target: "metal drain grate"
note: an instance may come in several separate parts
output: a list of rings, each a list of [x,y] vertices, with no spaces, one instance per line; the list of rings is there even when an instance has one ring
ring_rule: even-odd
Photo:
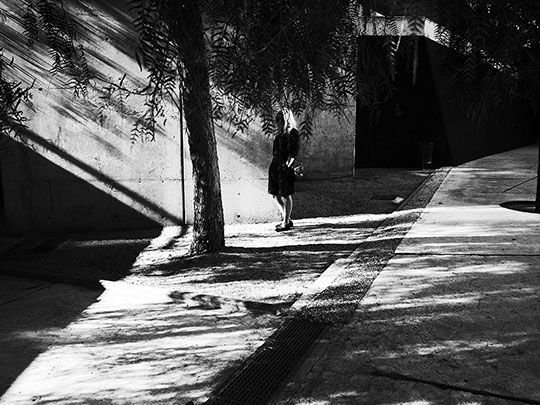
[[[289,319],[251,356],[240,367],[232,377],[215,390],[206,404],[211,405],[260,405],[266,403],[278,387],[323,331],[326,327],[326,324],[297,319]]]

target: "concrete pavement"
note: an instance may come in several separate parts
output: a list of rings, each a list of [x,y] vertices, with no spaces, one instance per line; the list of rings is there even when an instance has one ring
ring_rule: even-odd
[[[474,161],[452,169],[426,208],[399,245],[393,257],[376,278],[360,304],[351,322],[344,326],[335,326],[326,333],[303,364],[274,399],[273,404],[499,404],[540,403],[540,215],[502,208],[500,204],[508,201],[535,200],[538,147],[527,147]]]
[[[300,293],[337,258],[348,256],[361,240],[369,236],[386,215],[382,214],[360,214],[334,217],[295,219],[295,232],[276,234],[273,224],[234,225],[226,228],[228,250],[219,255],[202,256],[203,266],[198,266],[195,258],[186,259],[183,255],[189,244],[189,238],[182,229],[168,228],[149,240],[131,235],[110,235],[96,240],[90,235],[68,240],[52,251],[45,250],[52,244],[38,237],[29,247],[33,253],[37,243],[39,254],[24,254],[27,243],[23,240],[17,255],[3,257],[1,262],[0,299],[5,292],[5,299],[0,300],[0,346],[2,350],[0,373],[0,404],[154,404],[204,403],[214,387],[260,346],[285,320],[276,313],[251,304],[265,304],[275,309]],[[5,273],[45,278],[48,282],[6,277]],[[113,277],[100,285],[99,280],[107,274]],[[84,287],[72,285],[83,281]]]
[[[382,217],[359,217],[335,229],[350,233],[351,224],[370,223],[366,229],[353,230],[375,246],[393,238],[401,226],[406,226],[404,238],[368,289],[349,323],[331,326],[273,400],[273,404],[487,404],[540,403],[540,275],[540,216],[499,207],[501,202],[534,199],[538,148],[528,147],[483,159],[452,169],[425,210],[414,213],[415,222],[402,219],[409,214],[402,211],[393,222],[371,234],[374,224],[382,222]],[[0,281],[9,293],[0,297],[0,323],[11,327],[0,334],[4,359],[14,359],[13,353],[20,353],[15,374],[4,374],[1,382],[8,389],[0,399],[0,404],[170,404],[203,403],[216,379],[225,377],[215,373],[240,358],[246,358],[278,327],[276,322],[229,309],[177,305],[167,289],[119,282],[104,285],[101,291],[49,282],[25,281],[2,276]],[[318,228],[305,219],[297,223],[315,238],[345,238],[345,234],[328,234],[328,224]],[[245,245],[256,236],[267,241],[285,236],[264,235],[263,228],[255,225],[238,243]],[[340,280],[339,270],[333,265],[317,285],[330,289]],[[307,235],[301,233],[281,242],[302,245]],[[299,302],[309,308],[308,300],[317,300],[315,288]],[[14,311],[19,311],[20,320],[6,319]],[[362,260],[362,252],[355,252],[350,260]],[[20,301],[25,300],[27,311],[21,311]]]
[[[0,336],[0,390],[2,394],[15,380],[41,353],[46,352],[49,346],[63,334],[64,328],[76,319],[84,309],[95,301],[101,292],[80,286],[6,276],[0,275],[0,323],[1,327]]]

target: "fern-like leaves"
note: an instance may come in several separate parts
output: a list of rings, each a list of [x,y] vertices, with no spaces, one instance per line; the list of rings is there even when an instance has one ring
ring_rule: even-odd
[[[90,80],[92,76],[89,69],[83,45],[76,43],[76,26],[74,21],[68,13],[64,6],[63,0],[26,0],[23,22],[24,33],[30,46],[38,42],[46,46],[52,62],[50,73],[56,76],[63,75],[67,78],[65,85],[72,90],[76,96],[86,97]]]
[[[11,136],[15,138],[20,137],[23,130],[27,127],[26,124],[27,119],[24,114],[21,108],[21,104],[31,105],[31,95],[30,91],[33,85],[26,86],[19,82],[7,79],[5,72],[7,68],[11,65],[12,61],[7,61],[0,47],[0,135]]]
[[[261,2],[238,0],[201,0],[199,4],[204,17],[213,105],[212,112],[215,122],[233,131],[244,131],[256,116],[261,117],[263,131],[268,134],[274,131],[274,117],[276,110],[288,106],[299,116],[304,116],[312,108],[342,111],[356,93],[356,75],[357,39],[359,31],[360,3],[353,0],[302,0],[293,2],[277,0]],[[148,106],[153,108],[160,98],[174,92],[174,87],[182,86],[182,50],[177,35],[183,29],[179,25],[183,1],[131,0],[132,9],[136,15],[134,23],[139,35],[138,61],[149,71]],[[173,77],[179,81],[174,84]]]

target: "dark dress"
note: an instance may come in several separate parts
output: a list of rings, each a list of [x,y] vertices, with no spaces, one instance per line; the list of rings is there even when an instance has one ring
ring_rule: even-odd
[[[299,133],[296,129],[292,129],[289,134],[283,131],[276,135],[273,144],[273,158],[269,170],[268,192],[272,195],[287,196],[294,194],[294,184],[295,180],[294,169],[285,165],[289,157],[297,157],[299,150]]]

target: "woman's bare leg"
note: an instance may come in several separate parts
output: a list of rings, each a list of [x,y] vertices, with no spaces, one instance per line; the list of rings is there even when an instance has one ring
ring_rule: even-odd
[[[278,195],[274,195],[273,197],[276,204],[279,207],[282,218],[282,220],[284,220],[285,212],[285,203],[284,198]]]
[[[283,218],[284,222],[283,223],[284,226],[288,224],[289,224],[292,210],[293,206],[293,200],[291,195],[285,197],[283,197],[284,201],[284,207],[283,214],[284,212]]]

